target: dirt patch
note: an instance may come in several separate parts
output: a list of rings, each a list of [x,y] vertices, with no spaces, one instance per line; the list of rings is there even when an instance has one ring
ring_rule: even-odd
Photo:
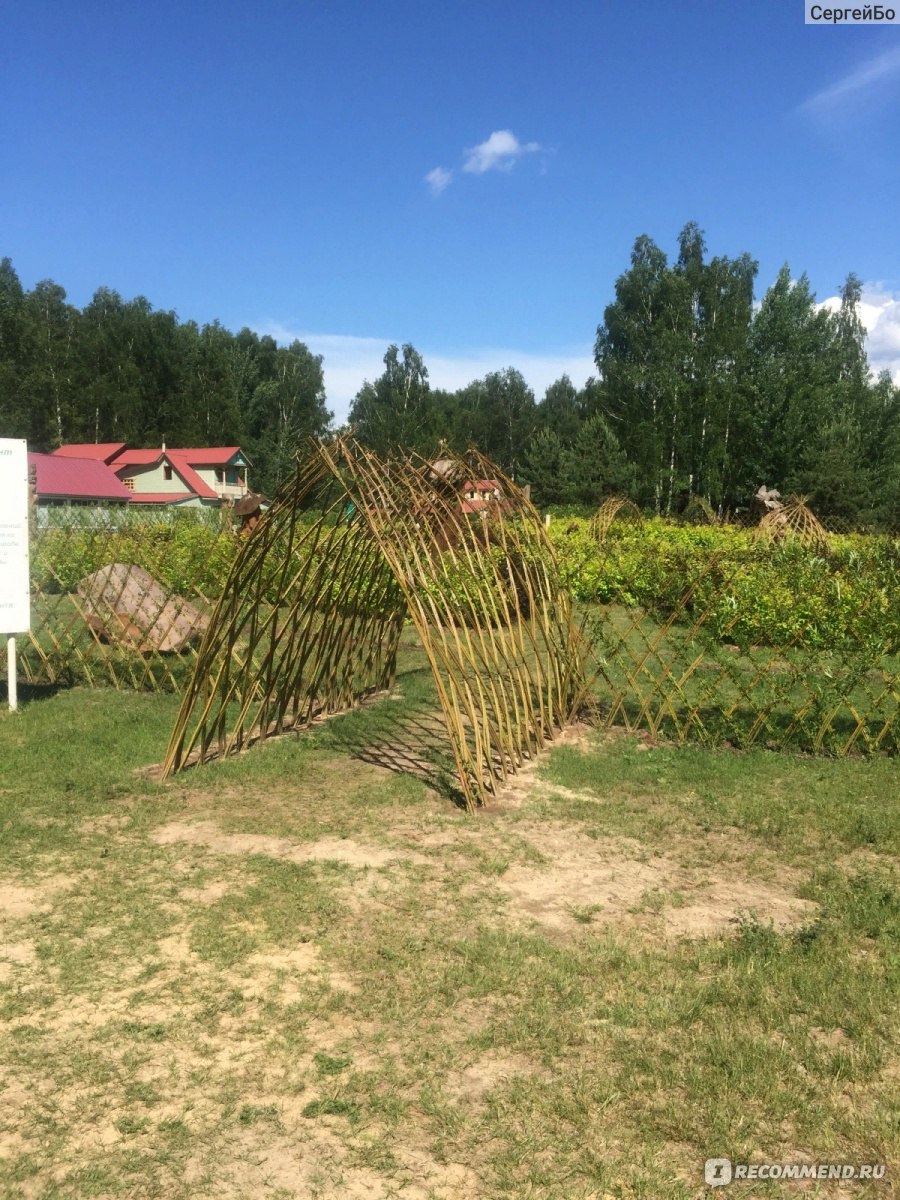
[[[4,983],[14,978],[23,966],[31,966],[36,960],[35,947],[33,941],[20,941],[22,942],[0,943],[0,983]]]
[[[479,1102],[497,1086],[514,1077],[523,1075],[533,1077],[538,1074],[543,1074],[533,1061],[523,1054],[488,1052],[462,1071],[450,1073],[445,1089],[453,1098],[468,1103]]]
[[[183,823],[174,821],[152,832],[152,840],[161,845],[186,844],[203,847],[213,853],[231,856],[246,856],[256,854],[297,863],[320,861],[337,861],[356,868],[385,868],[400,859],[411,859],[409,854],[348,839],[327,838],[309,843],[298,843],[289,839],[257,834],[225,833],[212,822]]]
[[[48,876],[33,885],[24,885],[0,880],[0,920],[16,921],[26,919],[38,912],[47,911],[51,908],[56,894],[74,885],[75,881],[71,876],[60,874]]]
[[[224,880],[213,880],[201,887],[182,889],[179,894],[181,899],[192,905],[208,906],[217,902],[225,897],[231,889],[229,883]]]
[[[266,1137],[263,1147],[251,1129],[230,1150],[229,1161],[216,1180],[216,1195],[231,1200],[276,1191],[285,1197],[304,1198],[314,1196],[321,1200],[382,1200],[401,1195],[407,1200],[468,1200],[478,1193],[478,1176],[463,1164],[439,1164],[426,1154],[394,1148],[398,1166],[393,1180],[364,1167],[350,1165],[344,1120],[338,1118],[300,1119],[297,1124],[289,1120],[284,1122],[284,1133]]]
[[[85,819],[81,822],[81,830],[87,833],[116,834],[125,828],[130,822],[130,816],[119,814],[103,814]]]
[[[850,1051],[853,1047],[853,1041],[843,1029],[837,1028],[829,1030],[819,1027],[811,1027],[808,1034],[816,1044],[824,1049],[836,1051]]]
[[[598,843],[570,827],[546,823],[529,839],[547,861],[543,866],[513,864],[498,882],[509,898],[511,914],[559,933],[572,933],[580,927],[638,925],[674,936],[700,937],[722,933],[750,914],[780,930],[799,924],[817,910],[814,904],[796,897],[772,882],[741,877],[732,865],[719,874],[702,862],[693,870],[669,855],[649,857],[640,843],[624,837]]]
[[[0,919],[19,920],[29,918],[40,908],[39,891],[35,888],[9,884],[1,884],[0,889]]]
[[[584,750],[589,749],[596,734],[596,728],[580,722],[555,733],[553,738],[546,741],[544,747],[529,760],[523,763],[516,775],[511,777],[504,785],[500,786],[488,808],[493,811],[501,807],[520,807],[528,797],[535,785],[534,774],[542,766],[546,764],[548,752],[563,746],[572,746]]]
[[[189,934],[183,930],[160,939],[157,943],[158,952],[166,961],[179,967],[189,964],[194,965],[199,963],[199,958],[190,947]]]
[[[712,936],[726,931],[750,916],[781,931],[797,927],[818,911],[814,903],[795,897],[767,883],[731,879],[711,882],[708,886],[698,885],[704,896],[699,902],[662,912],[667,931],[670,935],[693,937]]]
[[[289,1005],[302,999],[309,993],[311,977],[324,975],[331,983],[331,975],[324,970],[321,960],[321,949],[316,943],[309,942],[288,948],[254,953],[246,961],[247,972],[240,975],[233,971],[223,973],[223,977],[236,985],[247,999],[262,999],[274,996],[281,1004]]]

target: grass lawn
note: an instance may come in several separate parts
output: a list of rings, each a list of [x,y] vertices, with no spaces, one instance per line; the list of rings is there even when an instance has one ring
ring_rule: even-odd
[[[360,711],[160,785],[139,769],[162,759],[178,698],[72,689],[0,717],[0,1195],[5,1197],[340,1198],[683,1198],[709,1195],[858,1197],[895,1194],[900,1176],[900,891],[897,868],[900,763],[893,759],[832,760],[654,745],[640,737],[576,730],[486,812],[470,818],[453,803],[423,662],[407,648],[394,694]],[[703,1160],[721,1154],[739,1161],[888,1163],[884,1183],[739,1183],[714,1194],[703,1187]]]

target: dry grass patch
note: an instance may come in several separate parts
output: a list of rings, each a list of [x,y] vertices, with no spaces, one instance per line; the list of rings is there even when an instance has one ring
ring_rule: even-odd
[[[381,847],[360,844],[350,839],[325,838],[314,842],[299,844],[288,839],[259,834],[225,833],[211,821],[194,823],[174,822],[165,825],[152,832],[152,840],[161,845],[180,843],[201,847],[215,854],[240,857],[256,854],[297,863],[321,861],[336,861],[360,869],[385,867],[407,855],[399,855]]]
[[[545,861],[540,865],[513,864],[502,876],[499,887],[510,897],[510,913],[519,918],[534,921],[556,933],[570,933],[587,924],[625,929],[636,927],[675,936],[704,937],[726,932],[742,919],[752,917],[779,930],[795,928],[815,915],[817,905],[776,884],[752,878],[750,858],[721,865],[705,860],[699,838],[693,845],[683,840],[678,853],[649,855],[640,841],[622,838],[596,839],[585,836],[577,826],[544,822],[526,835]],[[694,866],[685,866],[685,858],[693,859]]]
[[[191,776],[189,786],[134,784],[79,809],[57,796],[54,824],[25,823],[27,793],[6,816],[18,841],[1,878],[9,902],[0,919],[0,1195],[18,1199],[254,1197],[335,1200],[356,1195],[442,1200],[692,1199],[702,1194],[702,1162],[711,1153],[780,1160],[801,1150],[823,1161],[876,1161],[896,1154],[897,944],[900,904],[888,854],[889,806],[869,776],[770,756],[700,756],[582,733],[531,771],[517,800],[470,819],[434,790],[297,738]],[[801,789],[814,769],[814,797]]]

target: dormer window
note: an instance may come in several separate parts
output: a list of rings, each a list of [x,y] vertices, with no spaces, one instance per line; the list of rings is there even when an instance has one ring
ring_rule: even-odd
[[[173,478],[173,468],[169,465],[164,465],[164,479],[167,481],[171,481]]]

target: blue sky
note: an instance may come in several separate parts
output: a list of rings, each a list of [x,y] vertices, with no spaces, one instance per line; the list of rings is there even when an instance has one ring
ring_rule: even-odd
[[[646,232],[671,254],[681,225],[695,219],[706,232],[710,253],[757,257],[761,293],[784,262],[807,274],[820,301],[830,297],[851,269],[863,278],[872,361],[900,374],[900,122],[900,26],[805,26],[803,0],[646,0],[642,3],[491,3],[231,2],[31,3],[5,6],[0,64],[0,256],[9,254],[25,286],[53,277],[79,306],[102,284],[194,320],[300,337],[324,357],[330,405],[342,416],[364,376],[375,377],[388,341],[410,341],[422,352],[436,386],[456,386],[499,366],[517,365],[539,393],[565,369],[579,385],[590,371],[593,335],[637,235]]]

